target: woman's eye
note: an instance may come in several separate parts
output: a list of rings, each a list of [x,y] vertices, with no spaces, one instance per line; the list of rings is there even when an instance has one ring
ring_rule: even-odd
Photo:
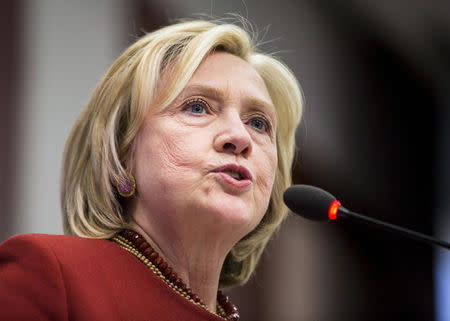
[[[204,112],[204,107],[202,105],[198,104],[194,104],[189,107],[189,110],[194,113],[200,114]]]
[[[200,99],[197,99],[193,100],[186,102],[184,107],[183,110],[193,114],[203,114],[207,112],[207,110],[208,106],[206,102]]]
[[[258,117],[256,118],[252,118],[249,123],[250,125],[251,126],[257,129],[257,130],[265,132],[269,130],[267,123],[264,119]]]

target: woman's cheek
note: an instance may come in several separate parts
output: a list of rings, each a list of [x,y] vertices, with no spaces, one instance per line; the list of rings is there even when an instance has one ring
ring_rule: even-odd
[[[194,139],[185,139],[186,135],[180,135],[174,134],[170,135],[166,133],[161,133],[155,141],[158,143],[149,145],[147,149],[150,157],[154,160],[154,164],[156,164],[155,175],[164,181],[171,180],[181,185],[185,179],[187,184],[192,178],[201,166],[202,160],[202,156]]]
[[[277,154],[276,150],[270,149],[266,152],[266,161],[258,166],[260,170],[259,169],[259,174],[260,180],[258,180],[259,187],[262,192],[266,197],[270,197],[275,179],[277,168]]]

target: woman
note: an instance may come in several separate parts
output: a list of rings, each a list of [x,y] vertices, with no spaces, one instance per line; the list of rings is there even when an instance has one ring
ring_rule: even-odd
[[[12,237],[0,246],[0,320],[239,320],[237,309],[219,289],[245,284],[252,273],[266,244],[287,213],[281,194],[291,184],[290,169],[294,153],[294,132],[300,118],[302,99],[298,83],[288,68],[272,57],[258,53],[245,30],[231,24],[220,25],[204,21],[193,21],[171,25],[144,36],[124,52],[111,67],[94,92],[90,101],[79,117],[68,139],[63,163],[61,196],[65,236],[31,234]]]

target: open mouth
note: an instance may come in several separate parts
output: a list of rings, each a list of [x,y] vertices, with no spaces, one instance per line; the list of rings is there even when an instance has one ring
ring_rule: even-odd
[[[252,180],[252,176],[250,172],[244,167],[239,165],[233,164],[226,164],[228,165],[221,166],[212,171],[218,173],[223,173],[229,176],[238,181],[248,180],[250,181]]]
[[[242,180],[243,178],[238,172],[230,171],[223,171],[223,173],[227,174],[237,180]]]

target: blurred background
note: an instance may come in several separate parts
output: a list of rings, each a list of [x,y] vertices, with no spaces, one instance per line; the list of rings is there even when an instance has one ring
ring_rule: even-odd
[[[437,0],[358,0],[239,1],[195,0],[128,0],[63,1],[59,0],[3,0],[0,5],[0,97],[0,241],[15,234],[32,232],[62,234],[59,204],[59,173],[64,143],[71,127],[96,84],[116,57],[141,34],[167,24],[174,19],[204,14],[218,18],[234,12],[245,17],[256,26],[265,42],[263,50],[273,52],[290,66],[301,82],[306,100],[304,119],[297,133],[298,154],[294,170],[294,183],[317,185],[331,192],[350,210],[450,241],[450,2]],[[450,321],[450,255],[447,251],[353,222],[315,223],[291,215],[271,242],[254,276],[246,286],[229,292],[233,300],[240,308],[242,320],[312,321],[369,320]]]

